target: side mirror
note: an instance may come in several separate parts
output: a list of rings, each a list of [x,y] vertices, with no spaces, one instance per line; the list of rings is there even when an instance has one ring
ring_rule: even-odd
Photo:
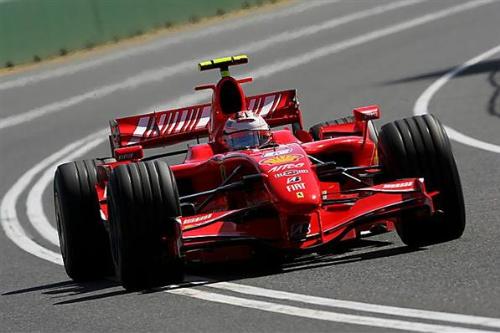
[[[114,155],[115,157],[118,161],[133,160],[138,160],[142,159],[144,155],[142,146],[140,145],[135,145],[131,146],[128,146],[120,148],[116,148],[114,151]]]
[[[377,105],[372,105],[368,106],[360,107],[353,109],[353,114],[357,122],[364,121],[366,121],[380,118],[380,113],[379,106]]]

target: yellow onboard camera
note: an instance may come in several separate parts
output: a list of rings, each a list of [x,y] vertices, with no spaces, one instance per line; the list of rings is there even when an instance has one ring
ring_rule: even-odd
[[[198,64],[200,71],[203,71],[218,68],[220,69],[221,75],[223,77],[230,76],[229,69],[228,71],[229,66],[244,64],[248,63],[248,55],[238,55],[234,56],[218,58],[201,62]]]

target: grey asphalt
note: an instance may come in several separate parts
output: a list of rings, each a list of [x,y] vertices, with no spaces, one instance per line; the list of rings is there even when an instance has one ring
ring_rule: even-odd
[[[500,186],[500,155],[453,142],[453,147],[462,180],[467,210],[467,227],[462,239],[409,252],[394,232],[371,238],[358,247],[286,267],[279,273],[263,272],[251,265],[202,267],[193,272],[219,280],[324,297],[395,306],[500,318],[500,210],[498,190]],[[0,231],[0,331],[253,331],[356,331],[385,332],[389,329],[337,323],[266,312],[174,295],[160,291],[148,293],[126,293],[111,280],[77,285],[68,279],[62,267],[40,259],[19,248]],[[432,82],[454,67],[500,43],[500,3],[496,2],[460,13],[360,45],[277,74],[244,87],[248,94],[295,87],[298,91],[305,123],[311,126],[318,122],[349,115],[353,107],[375,103],[380,104],[383,117],[377,124],[412,115],[415,100]],[[196,32],[207,27],[196,27],[146,42],[157,43],[169,38],[187,36],[186,41],[158,50],[120,60],[63,77],[27,86],[0,91],[0,118],[69,98],[101,86],[122,81],[141,72],[191,59],[204,60],[206,54],[217,54],[219,50],[233,48],[289,30],[294,30],[392,1],[345,0],[316,7],[295,15],[266,20],[201,38],[196,38]],[[61,111],[10,128],[0,129],[0,198],[4,196],[21,175],[44,158],[76,140],[105,127],[109,119],[130,114],[189,93],[194,85],[217,80],[216,72],[198,73],[195,61],[191,69],[168,78],[86,101]],[[450,81],[431,101],[430,110],[449,126],[477,139],[500,145],[499,54]],[[248,52],[250,63],[233,71],[239,76],[280,58],[286,58],[449,7],[465,1],[449,0],[432,0],[354,22],[252,53]],[[26,192],[22,192],[17,208],[21,223],[35,241],[48,248],[56,250],[30,226],[25,211]],[[28,72],[0,77],[0,83],[19,77],[50,70],[65,63],[39,67]],[[44,192],[44,208],[53,221],[51,189]],[[100,145],[84,157],[108,155],[109,147]],[[212,24],[232,24],[231,20]]]

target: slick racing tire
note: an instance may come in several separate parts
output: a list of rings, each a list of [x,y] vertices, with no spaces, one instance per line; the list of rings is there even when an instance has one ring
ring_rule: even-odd
[[[315,142],[316,141],[321,140],[320,136],[321,128],[326,126],[346,124],[352,123],[356,122],[354,116],[349,116],[341,118],[335,120],[322,122],[315,125],[311,127],[309,131]],[[377,131],[372,121],[368,122],[369,131],[369,135],[372,141],[376,143],[378,135]]]
[[[97,180],[96,165],[101,164],[101,160],[85,160],[83,161],[70,162],[59,166],[56,171],[54,179],[54,198],[57,226],[61,251],[66,272],[74,281],[82,281],[101,278],[113,272],[113,267],[111,259],[108,234],[100,217],[100,212],[95,187]]]
[[[166,163],[161,161],[148,161],[119,166],[113,170],[108,186],[109,196],[110,232],[112,255],[116,274],[126,290],[141,290],[167,283],[176,283],[183,280],[183,262],[180,254],[181,236],[181,230],[178,218],[181,214],[178,192],[175,180],[171,171]]]
[[[449,241],[458,238],[463,234],[465,226],[465,214],[463,194],[459,176],[448,136],[438,119],[431,115],[422,115],[395,121],[382,126],[379,137],[379,155],[380,161],[389,179],[411,177],[424,177],[427,192],[440,191],[433,201],[436,212],[432,217],[425,220],[416,217],[409,212],[402,215],[401,222],[396,225],[397,231],[400,237],[405,244],[416,247]]]

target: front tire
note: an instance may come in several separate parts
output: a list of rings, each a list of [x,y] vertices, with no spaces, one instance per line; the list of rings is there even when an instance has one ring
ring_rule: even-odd
[[[389,178],[423,177],[425,182],[427,191],[440,191],[434,199],[436,214],[427,220],[422,221],[409,214],[403,214],[401,222],[396,225],[397,231],[404,244],[415,247],[448,241],[458,238],[463,234],[465,226],[465,209],[461,183],[448,136],[438,119],[431,115],[423,115],[400,120],[384,125],[380,131],[379,140],[379,155],[380,161]]]
[[[54,199],[59,241],[65,269],[69,277],[76,281],[82,281],[101,278],[112,272],[112,264],[109,247],[108,235],[99,214],[98,200],[95,188],[97,180],[96,166],[102,163],[98,160],[85,160],[83,161],[70,162],[59,166],[56,171],[54,179]]]
[[[181,214],[177,187],[172,173],[167,164],[161,161],[141,162],[118,166],[112,172],[109,183],[109,204],[111,247],[117,276],[126,290],[138,290],[157,286],[162,284],[183,281],[183,264],[180,252],[181,230],[178,218]]]

